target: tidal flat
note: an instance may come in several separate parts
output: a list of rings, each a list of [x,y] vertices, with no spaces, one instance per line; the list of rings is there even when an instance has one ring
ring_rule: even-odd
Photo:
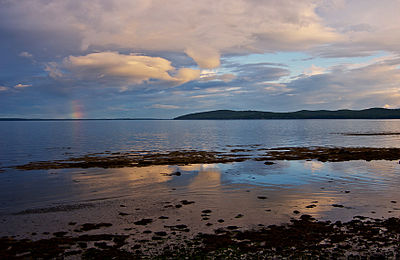
[[[221,151],[202,151],[192,150],[170,151],[156,151],[102,152],[60,160],[31,162],[3,167],[2,177],[11,187],[15,187],[15,174],[27,181],[36,180],[35,185],[23,185],[24,192],[19,193],[20,198],[1,202],[0,256],[7,258],[71,258],[98,259],[106,257],[119,259],[134,258],[172,258],[191,257],[252,259],[284,257],[293,258],[315,257],[344,258],[376,257],[395,258],[399,256],[400,225],[398,200],[400,193],[397,188],[400,181],[399,148],[353,147],[285,147],[269,148],[256,144],[245,146],[227,146]],[[13,191],[3,185],[3,193],[15,195]]]

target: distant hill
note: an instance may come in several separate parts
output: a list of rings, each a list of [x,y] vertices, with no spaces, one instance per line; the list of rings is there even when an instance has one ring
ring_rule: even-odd
[[[176,120],[206,120],[241,119],[400,119],[400,109],[370,108],[371,109],[359,110],[338,110],[334,111],[326,110],[318,110],[316,111],[304,110],[293,112],[273,112],[251,111],[243,111],[221,110],[212,111],[188,114],[174,118]]]

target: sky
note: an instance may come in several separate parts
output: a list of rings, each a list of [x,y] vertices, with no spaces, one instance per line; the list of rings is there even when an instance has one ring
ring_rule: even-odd
[[[0,117],[48,118],[171,118],[188,113],[222,109],[286,112],[307,109],[312,110],[361,109],[373,107],[400,108],[400,0],[141,0],[0,0]]]

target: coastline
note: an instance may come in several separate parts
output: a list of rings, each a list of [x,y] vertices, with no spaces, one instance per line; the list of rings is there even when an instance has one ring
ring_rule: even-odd
[[[371,256],[394,258],[399,255],[400,222],[396,200],[384,198],[386,207],[370,210],[371,206],[360,207],[370,198],[358,199],[359,206],[352,205],[351,198],[360,196],[357,190],[347,190],[340,179],[334,180],[327,176],[324,187],[315,186],[305,187],[310,193],[301,192],[294,201],[291,190],[277,190],[273,187],[268,191],[256,186],[238,185],[234,183],[221,185],[220,175],[213,167],[236,164],[258,172],[263,166],[265,171],[270,172],[289,163],[298,162],[305,165],[316,163],[320,165],[330,164],[335,166],[339,163],[345,167],[346,163],[374,161],[397,166],[400,154],[397,148],[348,147],[293,147],[265,148],[255,145],[247,147],[228,147],[225,152],[186,151],[156,152],[141,151],[136,154],[108,152],[67,159],[62,161],[35,162],[11,168],[18,171],[38,171],[67,176],[80,168],[81,179],[73,179],[77,185],[103,167],[105,176],[117,175],[113,178],[142,175],[150,180],[131,187],[135,192],[134,196],[99,197],[89,198],[78,204],[62,204],[49,207],[30,208],[2,215],[2,237],[0,241],[0,255],[9,258],[31,258],[76,257],[88,259],[98,259],[105,256],[122,258],[141,258],[220,257],[225,258],[324,257],[339,258]],[[194,191],[186,191],[188,186],[182,183],[189,177],[195,179],[190,183]],[[149,182],[159,194],[146,190]],[[335,198],[327,194],[340,194],[341,201]],[[157,182],[169,184],[161,189]],[[360,216],[359,212],[370,212]],[[382,205],[381,200],[374,205]],[[211,192],[203,195],[204,191]]]

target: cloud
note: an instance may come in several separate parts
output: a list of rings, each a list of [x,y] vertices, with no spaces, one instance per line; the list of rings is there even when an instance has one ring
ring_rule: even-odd
[[[238,64],[231,70],[237,75],[238,79],[249,82],[255,82],[274,81],[286,76],[289,76],[290,72],[287,68],[274,67],[270,66],[270,63],[252,63],[248,64]]]
[[[121,48],[142,52],[155,51],[185,53],[193,59],[202,68],[214,68],[219,66],[221,54],[240,54],[292,50],[307,50],[308,48],[340,40],[341,36],[331,27],[326,26],[323,19],[316,13],[318,1],[300,0],[289,0],[285,1],[273,0],[239,0],[235,1],[227,0],[216,1],[212,0],[170,0],[167,5],[164,0],[113,0],[73,1],[22,0],[18,1],[9,1],[1,8],[0,13],[2,27],[12,28],[14,32],[24,34],[28,31],[34,35],[44,35],[42,41],[51,43],[59,32],[79,38],[82,50],[97,48]]]
[[[272,95],[276,95],[285,93],[290,92],[293,90],[289,88],[287,88],[287,85],[279,83],[265,83],[267,84],[263,84],[264,88],[264,89],[268,94]]]
[[[189,48],[184,52],[190,57],[202,68],[210,69],[215,68],[220,66],[220,55],[216,49],[209,48],[203,46],[194,48]]]
[[[33,55],[28,52],[24,51],[19,54],[20,57],[29,58],[33,58]]]
[[[58,69],[58,64],[55,62],[50,62],[46,64],[44,70],[48,73],[50,77],[55,79],[58,78],[62,77],[63,75],[63,74],[59,67]]]
[[[8,88],[4,86],[0,86],[0,92],[5,91],[9,90],[8,89]]]
[[[203,81],[217,81],[230,82],[236,78],[236,75],[235,75],[231,73],[220,74],[217,70],[202,70],[200,74],[200,80]]]
[[[293,91],[289,92],[294,95],[292,102],[300,104],[311,105],[325,104],[326,107],[334,108],[339,108],[382,107],[386,105],[393,107],[400,107],[400,59],[391,56],[385,58],[375,59],[373,63],[357,64],[337,65],[330,68],[323,74],[313,75],[304,75],[286,84]]]
[[[159,104],[155,104],[151,106],[151,108],[164,109],[179,109],[180,107],[175,105],[171,105]]]
[[[84,56],[70,56],[63,60],[62,66],[71,73],[84,79],[101,80],[124,80],[131,84],[140,84],[154,80],[169,82],[176,85],[179,85],[189,81],[194,80],[200,77],[200,71],[195,69],[187,68],[183,68],[177,69],[172,66],[170,61],[159,57],[153,57],[135,54],[126,55],[115,52],[100,52],[98,53],[91,53]],[[54,74],[54,70],[50,66],[47,71]]]
[[[335,30],[343,36],[343,40],[323,46],[319,46],[314,52],[319,55],[326,57],[343,57],[366,56],[370,55],[378,51],[384,51],[400,53],[400,27],[398,14],[400,9],[400,1],[386,0],[380,1],[378,5],[375,0],[355,0],[349,1],[339,0],[323,0],[317,9],[317,13],[322,17],[327,25],[335,28]]]
[[[20,83],[16,85],[15,84],[14,88],[25,88],[33,86],[30,84],[22,84]]]
[[[304,74],[308,76],[318,75],[319,74],[323,74],[325,72],[325,68],[316,66],[317,65],[312,64],[312,66],[306,69],[305,68]]]

